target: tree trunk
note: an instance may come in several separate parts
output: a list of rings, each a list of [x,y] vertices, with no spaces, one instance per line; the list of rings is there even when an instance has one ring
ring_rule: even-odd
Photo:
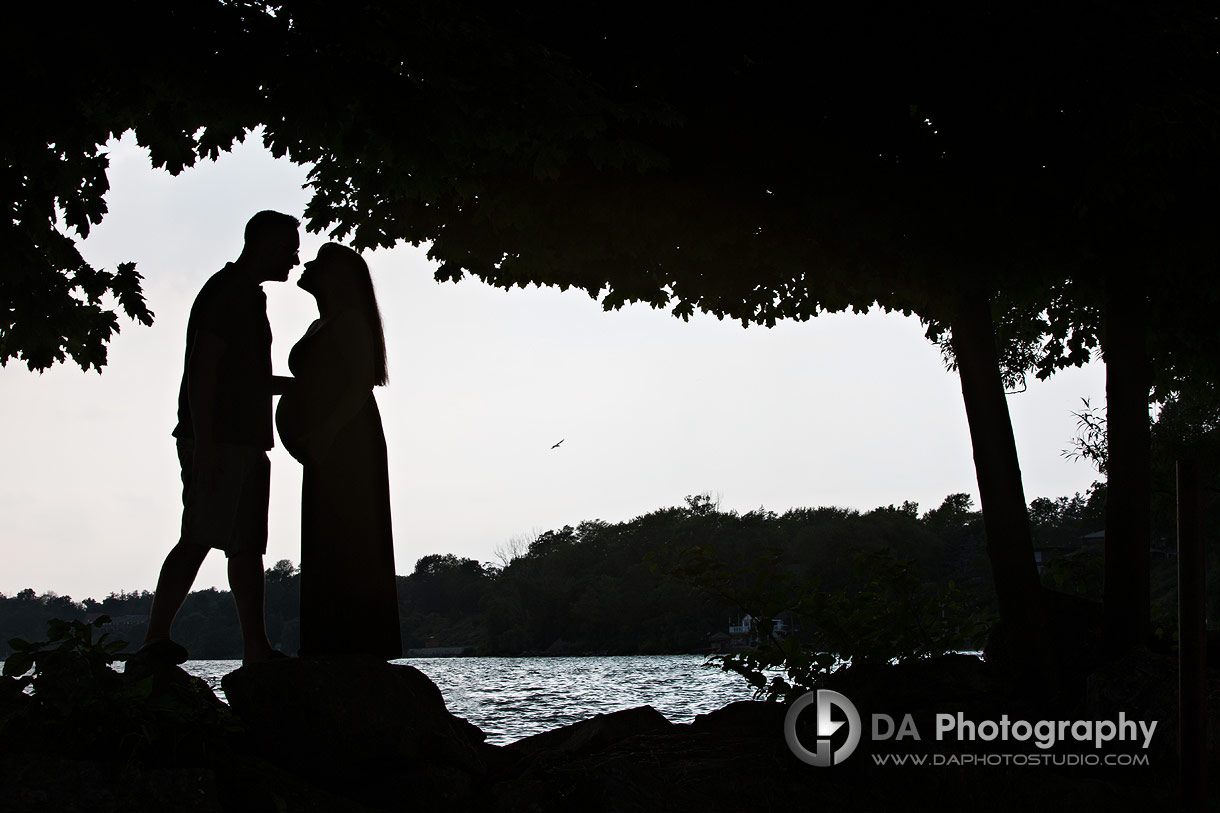
[[[1108,651],[1116,654],[1147,643],[1149,625],[1150,455],[1149,395],[1151,376],[1146,344],[1146,313],[1141,296],[1129,285],[1114,278],[1107,289],[1104,304],[1103,352],[1106,365],[1107,426],[1108,439],[1107,486],[1105,513],[1104,599],[1103,642]]]
[[[1043,612],[1040,583],[1033,554],[1031,533],[1015,441],[1000,370],[989,300],[981,290],[961,295],[951,323],[952,340],[970,432],[990,562],[1008,654],[1014,656],[1009,667],[1051,680],[1055,673]]]

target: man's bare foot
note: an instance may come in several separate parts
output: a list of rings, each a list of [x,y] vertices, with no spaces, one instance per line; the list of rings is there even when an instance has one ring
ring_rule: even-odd
[[[289,659],[289,656],[275,649],[269,649],[257,654],[248,654],[243,657],[243,665]]]
[[[161,638],[145,642],[134,655],[144,657],[166,663],[175,665],[184,663],[190,657],[186,648],[168,638]]]

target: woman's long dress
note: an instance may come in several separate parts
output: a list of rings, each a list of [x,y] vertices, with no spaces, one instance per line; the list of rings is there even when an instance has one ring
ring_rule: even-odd
[[[284,395],[277,410],[277,426],[287,451],[301,459],[300,438],[328,421],[340,428],[321,461],[304,460],[303,472],[301,527],[300,656],[307,657],[368,653],[387,660],[402,656],[396,588],[386,444],[367,364],[352,362],[372,357],[372,333],[354,312],[315,322],[291,351],[288,365],[296,380],[293,392]]]

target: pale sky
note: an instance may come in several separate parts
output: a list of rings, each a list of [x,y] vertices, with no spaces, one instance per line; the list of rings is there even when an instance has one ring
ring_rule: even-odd
[[[768,329],[697,316],[688,323],[642,305],[608,313],[583,293],[534,288],[505,292],[474,280],[437,284],[424,247],[367,253],[386,329],[390,384],[376,391],[388,441],[397,573],[409,574],[420,556],[441,552],[493,562],[495,547],[515,536],[595,519],[619,522],[709,491],[726,511],[837,505],[864,510],[914,499],[926,511],[955,491],[978,496],[960,387],[915,319],[883,314],[825,316]],[[304,168],[273,159],[256,138],[175,178],[155,169],[130,135],[111,146],[109,214],[83,245],[83,254],[98,268],[135,260],[156,323],[147,328],[124,319],[102,375],[65,364],[35,375],[17,360],[0,370],[0,592],[10,596],[25,588],[100,599],[112,591],[153,589],[163,557],[177,540],[181,510],[179,470],[172,438],[187,316],[194,296],[209,276],[240,253],[243,225],[254,212],[271,208],[301,217],[308,198]],[[1104,405],[1104,368],[1096,362],[1009,396],[1028,499],[1082,493],[1097,476],[1086,463],[1065,461],[1082,396]],[[271,454],[273,472],[267,564],[286,558],[299,563],[299,465],[278,447]],[[287,374],[287,352],[316,314],[311,297],[295,287],[299,266],[286,283],[266,283],[276,374]],[[211,553],[194,587],[226,587],[223,553]],[[301,259],[311,259],[326,237],[303,233]]]

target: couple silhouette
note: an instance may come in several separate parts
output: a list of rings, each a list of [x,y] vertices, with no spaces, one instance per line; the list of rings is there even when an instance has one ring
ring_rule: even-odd
[[[283,213],[263,210],[247,222],[241,255],[206,281],[190,311],[175,435],[183,482],[182,534],[161,568],[145,641],[137,655],[182,664],[190,654],[170,637],[170,629],[209,550],[223,549],[243,639],[243,664],[288,657],[270,646],[265,626],[263,558],[267,543],[270,466],[267,452],[273,445],[272,396],[281,396],[274,421],[285,449],[303,466],[301,526],[300,655],[304,657],[363,654],[389,659],[402,656],[394,567],[386,445],[373,388],[387,382],[384,334],[368,266],[356,251],[328,242],[304,267],[297,284],[316,298],[319,316],[289,353],[290,377],[272,375],[270,328],[262,282],[285,281],[299,262],[299,220]]]

